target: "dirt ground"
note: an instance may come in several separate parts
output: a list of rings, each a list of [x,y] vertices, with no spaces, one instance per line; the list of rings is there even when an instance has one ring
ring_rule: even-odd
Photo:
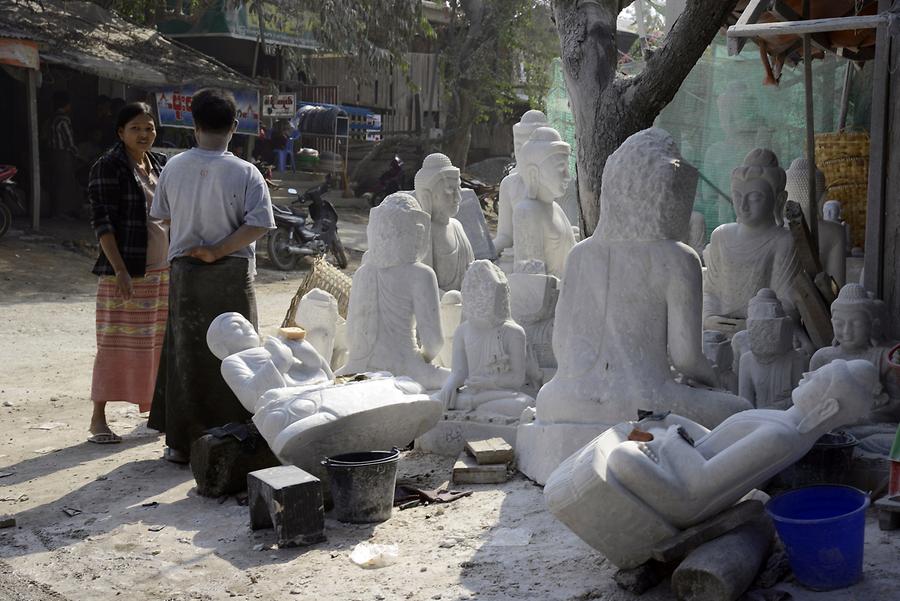
[[[234,498],[212,499],[197,496],[190,470],[161,460],[163,440],[144,425],[147,417],[128,404],[109,407],[112,428],[125,437],[122,445],[87,444],[90,378],[95,347],[92,260],[87,226],[51,222],[38,237],[15,232],[0,240],[0,470],[0,513],[15,516],[17,526],[0,530],[0,600],[89,600],[117,598],[182,601],[230,599],[375,601],[444,599],[622,600],[635,598],[615,587],[612,565],[554,520],[544,507],[541,489],[519,475],[502,485],[470,485],[475,494],[450,504],[398,511],[384,524],[360,527],[326,519],[326,541],[307,548],[275,549],[272,530],[250,531],[247,509]],[[867,522],[865,580],[854,588],[830,593],[811,593],[790,582],[778,586],[799,600],[884,601],[900,598],[900,534],[879,531],[871,511]],[[270,333],[279,325],[303,272],[275,272],[261,259],[257,288],[261,330]],[[434,487],[449,479],[452,460],[409,452],[401,462],[401,478]],[[401,558],[394,566],[364,571],[350,562],[347,555],[358,542],[397,544]],[[648,601],[675,599],[664,583],[642,596]],[[365,223],[356,215],[346,215],[347,223]]]

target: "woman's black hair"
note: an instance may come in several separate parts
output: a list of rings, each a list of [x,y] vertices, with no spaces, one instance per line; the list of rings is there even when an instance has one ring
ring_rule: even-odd
[[[141,115],[149,115],[153,120],[153,114],[151,108],[147,103],[141,102],[134,102],[125,105],[119,110],[116,121],[116,131],[123,128],[133,119]]]

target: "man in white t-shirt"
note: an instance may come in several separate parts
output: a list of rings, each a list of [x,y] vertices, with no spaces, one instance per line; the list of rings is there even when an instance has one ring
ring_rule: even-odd
[[[207,430],[233,422],[244,422],[250,417],[221,377],[219,360],[209,351],[204,341],[211,321],[224,312],[237,311],[257,327],[256,305],[252,282],[255,272],[255,242],[270,229],[275,228],[271,202],[265,180],[254,166],[228,152],[227,147],[237,126],[235,101],[229,92],[206,88],[193,95],[192,112],[198,146],[172,158],[161,173],[150,213],[152,217],[170,222],[169,260],[171,264],[168,324],[165,343],[148,426],[166,433],[166,460],[183,463],[189,461],[191,444]]]

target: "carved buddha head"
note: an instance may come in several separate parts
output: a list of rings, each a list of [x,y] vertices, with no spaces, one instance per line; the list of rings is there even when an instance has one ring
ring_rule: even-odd
[[[439,153],[429,154],[424,160],[422,167],[416,174],[414,182],[416,197],[423,210],[431,215],[431,219],[439,223],[447,223],[449,219],[457,215],[461,201],[460,190],[460,172],[458,168],[454,167],[448,157]]]
[[[489,260],[475,260],[465,274],[462,286],[463,312],[466,320],[474,324],[482,324],[493,327],[511,319],[509,283],[503,271]]]
[[[790,351],[793,345],[793,322],[786,314],[780,301],[772,289],[763,288],[749,301],[747,327],[750,344],[750,349],[756,358],[765,362]]]
[[[517,162],[520,162],[520,151],[523,145],[527,142],[534,131],[539,127],[549,126],[546,115],[541,111],[532,109],[525,112],[522,116],[519,122],[513,125],[514,154]]]
[[[207,332],[207,343],[210,350],[216,357],[222,360],[231,355],[239,352],[260,346],[260,338],[253,326],[244,316],[236,312],[228,312],[220,315],[211,322]]]
[[[862,285],[850,283],[842,287],[837,298],[831,305],[832,321],[836,345],[851,352],[864,350],[873,345],[875,318],[874,305]]]
[[[777,157],[771,150],[757,148],[748,153],[741,166],[734,169],[731,177],[732,199],[738,223],[751,227],[767,227],[776,225],[775,208],[783,205],[787,197],[785,189],[786,178],[785,171],[779,166]]]
[[[422,210],[416,199],[407,193],[399,192],[390,195],[383,200],[381,204],[370,211],[367,232],[369,249],[366,256],[366,263],[370,263],[376,267],[381,268],[420,261],[427,251],[427,236],[430,220],[428,214]]]
[[[517,167],[526,185],[529,197],[538,199],[548,203],[564,195],[571,179],[569,172],[570,145],[562,140],[558,132],[551,127],[538,127],[520,150],[520,160]]]

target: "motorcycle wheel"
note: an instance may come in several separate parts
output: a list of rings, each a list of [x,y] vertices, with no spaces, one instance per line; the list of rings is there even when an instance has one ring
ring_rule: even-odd
[[[298,261],[298,256],[289,252],[288,247],[290,237],[290,233],[286,228],[279,227],[269,233],[267,243],[268,256],[273,265],[280,270],[287,271],[295,269]]]
[[[345,249],[341,241],[336,232],[335,233],[333,239],[330,244],[330,250],[335,259],[337,266],[341,269],[345,269],[349,263],[348,257]]]
[[[6,234],[10,227],[12,222],[12,212],[5,202],[0,201],[0,239]]]

